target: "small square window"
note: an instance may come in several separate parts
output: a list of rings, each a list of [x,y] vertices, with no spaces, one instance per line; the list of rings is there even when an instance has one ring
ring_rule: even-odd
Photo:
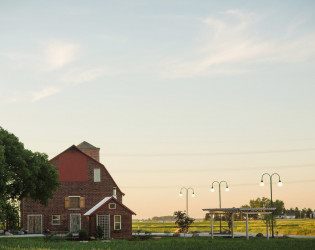
[[[109,209],[116,209],[116,203],[109,203]]]
[[[60,225],[60,215],[52,215],[52,225]]]

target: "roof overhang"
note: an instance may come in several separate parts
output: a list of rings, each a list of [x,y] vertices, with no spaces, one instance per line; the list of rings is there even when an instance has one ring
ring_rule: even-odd
[[[276,208],[214,208],[210,209],[201,209],[211,214],[224,214],[235,213],[239,213],[241,212],[247,214],[269,214],[273,212]]]

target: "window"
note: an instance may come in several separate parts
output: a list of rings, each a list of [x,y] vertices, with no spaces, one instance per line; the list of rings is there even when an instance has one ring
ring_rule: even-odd
[[[121,216],[119,215],[115,215],[114,218],[114,230],[121,230]]]
[[[109,209],[116,209],[116,203],[109,203]]]
[[[80,209],[80,197],[69,197],[69,203],[70,201],[69,205],[69,209]]]
[[[60,225],[60,215],[52,215],[52,225]]]
[[[85,207],[85,197],[75,196],[68,196],[70,197],[65,197],[65,209],[76,210],[80,209],[84,209]]]
[[[95,168],[94,171],[94,182],[100,182],[100,169],[99,168]]]

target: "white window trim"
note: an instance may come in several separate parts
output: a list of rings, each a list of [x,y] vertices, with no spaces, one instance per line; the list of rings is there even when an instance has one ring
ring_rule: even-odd
[[[68,196],[69,198],[69,209],[67,210],[81,210],[80,207],[80,197],[82,196]],[[79,198],[79,208],[70,208],[70,198]]]
[[[121,230],[121,215],[114,215],[114,230]],[[116,229],[116,223],[119,223],[115,221],[115,218],[118,217],[120,218],[120,224],[119,222],[120,226],[120,229]]]
[[[93,170],[93,174],[94,182],[101,182],[101,169],[99,168],[94,168]],[[95,176],[96,178],[95,174],[95,170],[98,170],[99,172],[98,180],[95,180]]]
[[[56,226],[54,225],[60,225],[61,217],[62,216],[58,215],[54,214],[56,215],[52,215],[52,225]],[[54,224],[54,221],[53,216],[59,216],[59,224]]]
[[[116,208],[116,203],[109,203],[109,209],[117,209]],[[114,208],[110,208],[112,207],[110,205],[114,204],[115,205]]]

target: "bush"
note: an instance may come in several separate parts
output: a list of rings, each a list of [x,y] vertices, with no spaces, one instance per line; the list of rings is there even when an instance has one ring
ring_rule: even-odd
[[[79,232],[79,239],[82,240],[87,240],[88,238],[88,231],[85,229],[81,229]]]
[[[96,233],[95,234],[96,238],[103,238],[103,229],[99,226],[97,226],[96,229]]]

